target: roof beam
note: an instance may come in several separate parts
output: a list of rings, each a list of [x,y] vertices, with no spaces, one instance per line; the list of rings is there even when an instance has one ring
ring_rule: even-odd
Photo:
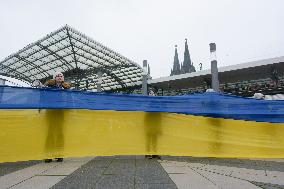
[[[73,57],[73,58],[75,62],[76,70],[78,69],[78,65],[75,53],[73,44],[68,30],[68,27],[66,27],[67,35],[69,39],[71,46]],[[76,73],[75,84],[76,85],[75,88],[78,89],[79,87],[79,77],[78,73]]]
[[[92,70],[89,70],[89,74],[98,72],[98,70],[100,70],[104,73],[105,73],[116,80],[119,84],[120,85],[123,87],[125,87],[125,83],[118,77],[110,71],[108,69],[100,67],[101,68],[94,68],[93,72]],[[83,64],[82,62],[78,61],[79,62]]]
[[[113,57],[108,54],[110,53],[107,53],[101,50],[95,48],[86,43],[75,38],[71,36],[71,38],[82,44],[87,46],[94,50],[103,54],[107,57],[109,57],[115,60],[121,64],[131,65],[130,61],[128,64],[126,62],[128,61],[122,61],[119,59],[115,58],[115,54]],[[84,51],[89,53],[92,54],[92,55],[104,60],[110,63],[111,63],[111,62],[105,59],[104,58],[97,55],[88,51],[84,50]],[[76,48],[80,48],[78,47],[76,46]],[[82,51],[82,48],[81,49]]]
[[[91,52],[89,52],[82,48],[78,47],[75,47],[85,52],[97,57],[102,59],[106,61],[106,62],[108,61],[104,59],[100,57],[99,57]],[[103,67],[107,67],[102,64],[94,61],[94,60],[84,56],[85,55],[81,55],[82,57],[91,61],[99,64]],[[133,82],[135,82],[126,74],[124,74],[126,73],[122,70],[119,71],[122,72],[124,75],[125,76]],[[121,68],[121,66],[119,65],[113,64],[115,68]],[[127,67],[132,67],[132,65],[128,65],[125,67],[129,66]],[[88,65],[92,67],[94,66],[90,65]],[[87,65],[86,63],[85,65]],[[112,66],[111,67],[112,69]]]
[[[42,59],[50,55],[51,54],[46,54],[48,55],[45,55],[32,61],[29,62],[34,63],[37,61],[43,62],[44,64],[46,64],[46,62],[44,62],[41,60]],[[56,51],[53,51],[56,53],[69,47],[71,46],[67,46],[65,47],[60,49]],[[17,64],[15,63],[20,62],[20,60],[16,61],[6,66],[9,66],[13,64]],[[23,65],[19,67],[17,68],[19,69],[21,68],[25,65]],[[43,49],[38,50],[40,51],[36,51],[39,52],[43,50]],[[54,61],[58,60],[60,58],[53,60]],[[69,56],[68,54],[67,56]],[[66,57],[65,55],[64,57]],[[33,70],[32,68],[31,70]]]
[[[74,33],[79,36],[87,40],[87,41],[91,42],[96,46],[98,46],[106,51],[109,51],[107,52],[115,54],[115,56],[120,58],[129,62],[130,64],[135,65],[141,69],[142,69],[140,65],[129,59],[125,57],[120,54],[115,52],[107,47],[98,42],[97,42],[91,38],[80,32],[76,30],[75,29],[68,26],[67,26],[72,33]]]
[[[20,55],[15,55],[15,57],[25,62],[29,65],[30,65],[34,68],[37,68],[41,70],[41,71],[44,71],[41,67],[32,63],[25,58],[23,57],[18,56]],[[30,69],[26,70],[30,72],[31,70]],[[47,75],[43,72],[41,73],[45,75]],[[18,67],[17,69],[19,69]]]
[[[10,77],[12,77],[14,78],[16,76],[14,76],[9,73],[15,73],[15,74],[18,79],[24,80],[29,82],[33,81],[29,79],[31,78],[25,77],[24,76],[24,75],[16,70],[12,68],[6,66],[2,64],[0,64],[0,66],[5,68],[9,70],[10,70],[8,74],[7,71],[5,74],[4,72],[2,73]]]
[[[47,46],[48,47],[52,46],[53,45],[66,39],[68,38],[66,37],[64,38],[63,38],[58,41],[52,43]],[[43,49],[38,49],[40,50],[37,50],[33,52],[30,54],[27,55],[30,56],[31,56],[41,51]],[[34,62],[43,58],[44,58],[50,54],[48,54],[42,57],[38,58],[37,58],[34,60],[32,61]],[[18,62],[20,61],[16,61],[6,66],[9,66]],[[21,53],[16,53],[18,54],[14,54],[12,57],[12,54],[10,58],[14,57],[16,55]],[[32,46],[35,46],[41,43],[39,41],[36,45],[36,43]],[[6,61],[6,59],[2,61],[1,60],[0,64]],[[62,48],[62,49],[66,49],[64,48],[66,47]],[[22,53],[25,51],[20,52]],[[59,49],[58,51],[60,51]]]
[[[72,70],[74,67],[70,64],[68,64],[68,63],[62,56],[58,55],[58,54],[47,47],[40,44],[38,44],[42,49],[46,51],[52,55],[58,59],[56,60],[60,60],[60,62],[61,62],[69,68],[70,66]],[[50,63],[53,62],[52,60]],[[64,68],[63,70],[65,71]]]
[[[46,72],[47,72],[55,68],[53,67],[49,67],[49,69],[42,69]],[[37,72],[31,75],[30,76],[30,77],[38,74],[42,72]],[[60,59],[61,58],[58,58],[54,60],[48,63],[51,63]],[[68,56],[70,56],[70,54],[68,54],[64,56],[61,57],[64,58]],[[71,63],[69,62],[65,61],[69,64]],[[32,69],[30,70],[32,70],[36,69],[34,68]]]

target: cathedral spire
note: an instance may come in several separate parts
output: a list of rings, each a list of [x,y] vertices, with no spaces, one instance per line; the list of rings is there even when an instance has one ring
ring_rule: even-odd
[[[178,55],[177,49],[177,45],[175,45],[175,53],[174,57],[173,70],[171,71],[171,75],[176,75],[180,74],[180,65]]]
[[[176,57],[178,61],[178,54],[177,49],[177,45],[175,45],[175,54],[174,58],[176,59]]]
[[[185,45],[184,58],[183,65],[182,69],[184,73],[188,73],[195,72],[195,69],[191,61],[190,55],[188,47],[187,39],[185,39]]]

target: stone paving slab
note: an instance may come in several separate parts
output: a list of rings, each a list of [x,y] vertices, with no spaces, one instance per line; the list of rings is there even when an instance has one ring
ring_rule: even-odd
[[[168,166],[164,166],[162,165],[165,171],[169,174],[185,174],[189,172],[190,170],[190,173],[192,169],[190,169],[187,167],[182,167]]]
[[[171,189],[182,188],[213,189],[220,188],[227,189],[242,188],[255,189],[259,188],[270,189],[275,189],[284,188],[284,176],[283,161],[279,159],[275,160],[271,159],[267,160],[257,159],[230,159],[210,158],[162,157],[162,160],[151,159],[147,159],[143,156],[115,156],[111,157],[97,157],[92,160],[83,158],[73,159],[69,159],[61,163],[55,162],[46,164],[40,163],[20,170],[14,169],[9,169],[15,171],[0,177],[0,189],[9,187],[13,189],[16,188],[51,188],[55,189],[62,188],[75,188],[95,188],[118,189],[122,188],[145,189]]]
[[[223,166],[241,168],[251,169],[258,170],[277,171],[282,171],[283,173],[284,167],[284,160],[278,159],[255,159],[257,160],[251,159],[245,159],[225,158],[198,158],[191,157],[187,158],[183,158],[183,162],[184,160],[190,163],[198,163],[212,165]],[[178,159],[174,161],[179,161]]]
[[[259,182],[250,182],[252,183],[257,186],[258,186],[263,189],[284,189],[284,186],[272,184],[263,183]]]
[[[220,174],[229,176],[234,172],[232,171],[236,168],[232,167],[222,166],[214,165],[202,164],[204,165],[199,167],[191,166],[191,163],[189,163],[188,166],[195,170],[202,170],[211,172]],[[265,174],[264,170],[263,173],[264,174]]]
[[[271,184],[284,185],[284,172],[274,171],[259,170],[250,169],[235,167],[218,166],[214,165],[205,165],[207,166],[196,168],[191,168],[197,171],[204,171],[208,172],[222,175],[244,180],[258,182],[268,183]]]
[[[0,177],[7,174],[23,169],[34,165],[43,162],[41,161],[27,161],[23,162],[12,162],[4,163],[0,163]]]
[[[233,178],[229,176],[225,176],[220,174],[218,174],[211,172],[199,170],[196,170],[196,172],[197,172],[212,182],[219,188],[223,188],[238,189],[242,188],[245,189],[260,189],[260,188],[253,184],[245,180]]]
[[[284,169],[283,172],[277,171],[266,171],[267,178],[268,177],[275,178],[279,177],[284,178]]]
[[[192,170],[189,170],[187,173],[183,174],[169,174],[170,177],[177,186],[178,188],[179,189],[218,189],[218,187],[213,183],[209,180],[196,172]]]
[[[58,163],[54,162],[58,165],[52,169],[50,169],[46,171],[36,175],[39,176],[67,176],[76,170],[84,164],[93,159],[93,157],[91,158],[67,159],[64,161],[60,163]]]
[[[143,189],[149,188],[153,189],[155,188],[160,189],[164,188],[171,189],[176,189],[176,186],[165,171],[161,166],[156,160],[151,160],[139,157],[137,158],[134,156],[128,156],[126,157],[123,156],[119,157],[106,158],[102,157],[96,158],[89,162],[58,183],[51,188],[54,189],[77,188],[84,189],[88,188],[105,189],[125,189],[132,188],[130,189],[139,188]]]
[[[178,189],[176,185],[174,184],[136,184],[135,187],[135,189]]]
[[[185,165],[191,168],[201,168],[205,166],[206,166],[206,164],[196,163],[188,163]]]
[[[109,167],[105,170],[104,174],[108,174],[123,175],[134,175],[135,173],[135,159],[117,159],[111,163]]]
[[[266,159],[260,158],[252,158],[248,159],[244,159],[246,160],[250,160],[261,161],[276,162],[284,163],[284,159],[274,158],[264,158]]]
[[[134,175],[102,175],[98,181],[94,186],[94,188],[103,189],[133,189],[134,187],[135,178]]]
[[[83,164],[84,164],[90,160],[90,158],[79,158],[75,159],[69,158],[63,160],[63,162],[41,163],[10,173],[0,177],[0,189],[13,188],[11,189],[18,188],[30,188],[28,189],[37,188],[49,188],[77,169]]]
[[[150,184],[148,183],[155,184],[173,184],[172,180],[170,178],[166,172],[157,160],[151,159],[153,160],[145,159],[143,160],[136,160],[136,177],[135,179],[137,184]]]
[[[216,189],[218,188],[213,182],[209,180],[205,177],[200,174],[189,167],[187,162],[181,162],[171,161],[167,160],[169,161],[160,161],[162,166],[179,189],[190,189],[190,188],[194,189],[198,188],[211,189]]]
[[[216,184],[216,186],[223,188],[259,188],[259,186],[262,188],[284,188],[284,174],[283,159],[255,159],[251,160],[245,159],[232,159],[210,158],[189,158],[177,159],[177,160],[181,166],[183,162],[185,167],[175,167],[176,162],[170,162],[171,157],[166,160],[160,162],[169,173],[176,169],[176,173],[180,172],[186,174],[186,167],[191,169],[199,173],[206,178]],[[222,181],[227,178],[226,182]],[[172,180],[178,185],[174,179]],[[184,182],[189,182],[185,180]],[[168,166],[165,165],[168,163]],[[262,184],[255,184],[260,183]]]
[[[187,161],[181,162],[177,161],[173,161],[159,160],[158,162],[163,166],[171,167],[169,166],[178,167],[182,167],[187,166],[188,162]],[[204,164],[200,164],[198,165],[202,165]]]
[[[67,189],[88,188],[93,188],[96,184],[101,178],[101,176],[109,165],[110,165],[113,160],[113,159],[109,158],[105,158],[99,157],[101,158],[96,158],[93,160],[87,163],[80,168],[75,171],[67,177],[66,177],[60,182],[56,184],[51,188],[53,189]]]
[[[16,185],[17,186],[12,187],[12,189],[48,189],[52,187],[55,183],[57,183],[65,177],[66,176],[37,176],[23,182]]]
[[[0,177],[0,189],[5,188],[11,187],[15,185],[31,178],[38,174],[40,174],[44,172],[57,166],[59,165],[55,163],[46,164],[42,163],[29,167],[24,169],[22,169],[17,171]]]
[[[265,170],[256,170],[250,169],[238,168],[234,168],[232,173],[231,176],[232,177],[233,177],[250,181],[263,181],[267,183],[271,183],[273,181],[265,175]]]

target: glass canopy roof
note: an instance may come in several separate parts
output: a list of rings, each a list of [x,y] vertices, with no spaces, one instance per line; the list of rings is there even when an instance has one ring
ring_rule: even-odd
[[[16,53],[12,54],[2,61],[0,63],[0,74],[18,79],[31,83],[35,80],[39,80],[44,82],[48,79],[50,79],[55,72],[62,72],[67,80],[72,83],[73,88],[81,89],[96,90],[97,88],[98,76],[102,74],[102,81],[101,88],[103,91],[114,90],[132,86],[142,79],[142,69],[138,64],[114,51],[67,25],[66,25],[36,42],[29,45]]]

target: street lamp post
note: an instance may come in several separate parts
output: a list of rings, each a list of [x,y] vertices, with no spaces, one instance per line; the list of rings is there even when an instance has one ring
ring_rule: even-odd
[[[219,88],[218,71],[217,62],[216,49],[216,45],[215,43],[211,43],[209,44],[210,48],[211,62],[211,71],[212,81],[211,85],[212,83],[212,88],[215,92],[219,92]]]
[[[101,92],[102,90],[101,83],[102,85],[102,76],[103,74],[101,70],[100,69],[97,73],[98,78],[97,87],[97,92]]]
[[[148,73],[147,64],[147,60],[143,60],[143,66],[142,81],[142,94],[144,95],[148,95],[147,86]]]

